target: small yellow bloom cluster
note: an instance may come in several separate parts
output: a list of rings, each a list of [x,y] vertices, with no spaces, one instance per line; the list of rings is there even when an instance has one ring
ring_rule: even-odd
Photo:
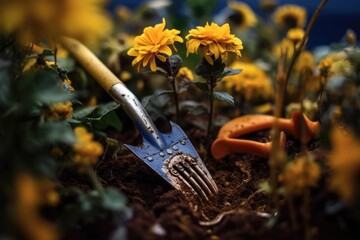
[[[306,21],[307,17],[307,13],[306,9],[300,6],[291,4],[284,4],[286,5],[279,6],[275,11],[273,14],[273,20],[277,26],[281,29],[300,28],[304,28]]]
[[[179,70],[178,74],[177,74],[176,78],[180,80],[183,79],[187,79],[191,81],[195,79],[194,78],[192,71],[189,68],[185,67],[181,67]]]
[[[240,58],[241,54],[240,50],[244,48],[241,40],[234,35],[230,33],[230,27],[227,23],[221,26],[217,25],[216,23],[212,22],[209,26],[208,22],[204,27],[199,26],[195,29],[190,29],[189,34],[185,37],[187,40],[186,44],[187,50],[187,57],[191,53],[197,53],[199,47],[201,47],[205,58],[209,64],[213,65],[214,61],[220,57],[224,62],[227,58],[229,52],[234,53]]]
[[[72,103],[68,101],[66,102],[56,103],[51,105],[49,111],[46,112],[46,118],[49,120],[55,121],[67,119],[71,118],[73,112]]]
[[[234,26],[240,29],[248,29],[246,28],[254,27],[257,23],[257,19],[256,15],[250,7],[245,3],[244,2],[230,1],[227,6],[235,12],[227,18],[232,22]]]
[[[309,156],[303,156],[298,158],[287,164],[287,165],[281,178],[284,184],[285,188],[286,194],[291,195],[295,195],[302,194],[306,187],[315,187],[317,184],[321,176],[321,169],[318,163],[309,158]]]
[[[30,173],[22,173],[17,178],[15,184],[15,194],[16,198],[15,200],[14,217],[17,222],[17,225],[28,239],[49,240],[54,240],[59,239],[59,232],[55,225],[42,217],[40,210],[41,206],[48,205],[55,206],[59,201],[59,196],[55,189],[55,184],[48,180],[41,180],[35,179]]]
[[[93,165],[97,163],[98,159],[103,153],[103,146],[99,143],[93,140],[93,134],[87,131],[86,128],[82,127],[76,127],[74,131],[75,133],[76,139],[77,139],[75,144],[73,145],[73,149],[75,153],[75,155],[73,158],[74,162],[81,166],[84,166]]]
[[[301,28],[292,28],[288,30],[286,38],[294,42],[295,44],[301,41],[305,33],[303,29]]]
[[[166,60],[166,56],[172,56],[172,49],[167,45],[172,45],[176,51],[174,44],[176,42],[183,42],[183,39],[179,35],[180,31],[173,29],[165,29],[166,22],[163,17],[162,23],[158,24],[153,27],[146,27],[143,32],[143,34],[135,38],[135,46],[128,51],[128,55],[136,57],[132,63],[133,66],[136,65],[138,70],[140,69],[141,65],[144,67],[150,63],[150,68],[152,72],[156,71],[156,59],[165,62]]]
[[[356,137],[347,129],[341,129],[337,127],[332,130],[331,135],[331,141],[333,147],[329,155],[328,162],[329,165],[332,170],[332,174],[330,177],[330,188],[339,193],[343,200],[347,203],[351,203],[354,199],[356,193],[356,189],[359,189],[359,182],[358,182],[360,170],[360,139]]]
[[[271,99],[274,95],[274,90],[271,82],[267,74],[259,67],[253,63],[248,63],[236,62],[230,66],[235,69],[243,69],[239,74],[224,77],[223,82],[225,89],[230,92],[241,93],[246,101]]]

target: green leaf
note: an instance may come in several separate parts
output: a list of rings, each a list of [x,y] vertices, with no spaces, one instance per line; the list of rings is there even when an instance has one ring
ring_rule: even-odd
[[[232,106],[234,106],[234,97],[229,94],[230,93],[224,92],[215,92],[214,91],[213,96],[216,98],[222,101],[227,103]]]
[[[62,81],[55,70],[51,69],[43,69],[30,74],[25,77],[20,82],[19,80],[15,90],[17,94],[17,101],[24,103],[23,106],[32,106],[38,103],[49,105],[54,103],[63,102],[70,100],[76,95],[65,91],[61,86]]]
[[[58,122],[46,122],[40,125],[36,132],[32,133],[35,134],[31,138],[40,143],[45,144],[50,144],[61,143],[70,145],[74,143],[75,143],[75,137],[72,129],[69,124],[65,121],[62,121]]]
[[[73,118],[77,120],[83,119],[87,116],[91,114],[97,107],[98,106],[88,106],[90,107],[85,107],[77,110],[73,112]]]
[[[170,97],[173,93],[173,91],[166,90],[162,90],[152,95],[144,97],[141,102],[142,102],[142,104],[145,108],[152,102],[158,98],[164,95],[169,95]]]
[[[122,123],[115,112],[113,111],[111,111],[101,117],[101,119],[97,120],[91,120],[91,123],[94,128],[99,130],[103,130],[109,127],[112,127],[119,131],[121,131],[123,126]]]
[[[228,76],[235,75],[239,74],[242,70],[243,69],[233,69],[229,67],[225,68],[223,72],[221,74],[219,78],[220,81],[223,77]]]
[[[105,209],[116,212],[118,211],[125,210],[127,209],[126,202],[126,200],[123,194],[116,189],[112,187],[109,187],[105,189],[105,190],[102,197],[102,207]]]

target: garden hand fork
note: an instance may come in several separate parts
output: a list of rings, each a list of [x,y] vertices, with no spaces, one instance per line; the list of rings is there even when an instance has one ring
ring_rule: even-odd
[[[177,124],[171,122],[172,132],[165,134],[159,132],[155,125],[135,95],[85,46],[76,40],[69,38],[62,38],[62,43],[78,61],[98,82],[109,94],[116,102],[120,103],[122,107],[132,119],[143,137],[143,142],[141,146],[124,145],[129,149],[139,158],[175,188],[179,190],[187,197],[191,193],[201,199],[208,200],[219,191],[212,177],[187,136]]]

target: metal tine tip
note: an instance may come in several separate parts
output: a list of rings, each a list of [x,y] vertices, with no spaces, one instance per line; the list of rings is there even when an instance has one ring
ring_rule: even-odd
[[[182,156],[180,161],[177,161],[172,165],[176,170],[178,176],[186,186],[188,186],[195,195],[199,195],[203,198],[208,201],[211,197],[217,193],[218,191],[217,187],[213,180],[209,178],[205,171],[199,166],[195,159],[188,156]]]

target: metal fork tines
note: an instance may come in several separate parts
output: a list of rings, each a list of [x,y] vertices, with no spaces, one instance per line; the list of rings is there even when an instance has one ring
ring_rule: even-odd
[[[218,192],[218,188],[204,166],[195,158],[187,154],[181,154],[175,155],[169,159],[167,165],[169,173],[174,177],[177,178],[184,184],[188,187],[193,194],[201,197],[207,201]]]

